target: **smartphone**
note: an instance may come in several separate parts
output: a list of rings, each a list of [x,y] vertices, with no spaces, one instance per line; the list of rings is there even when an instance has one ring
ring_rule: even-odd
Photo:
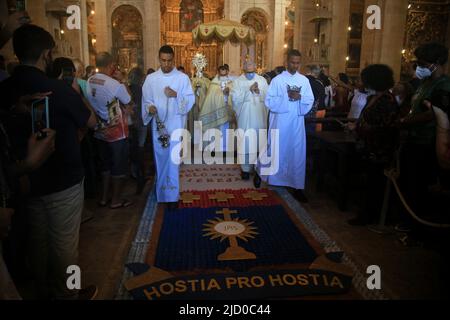
[[[44,98],[33,102],[31,107],[32,125],[32,133],[38,133],[38,138],[42,139],[46,137],[46,133],[42,130],[50,128],[49,117],[49,97]]]

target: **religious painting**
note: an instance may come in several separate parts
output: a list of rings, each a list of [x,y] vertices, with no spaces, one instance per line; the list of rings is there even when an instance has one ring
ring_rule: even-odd
[[[112,24],[113,54],[117,59],[120,69],[126,73],[134,67],[138,66],[142,67],[144,63],[143,58],[143,21],[141,15],[137,9],[130,5],[121,5],[113,12],[112,19]]]
[[[201,0],[182,0],[180,6],[180,32],[190,32],[196,27],[203,22],[203,5]]]

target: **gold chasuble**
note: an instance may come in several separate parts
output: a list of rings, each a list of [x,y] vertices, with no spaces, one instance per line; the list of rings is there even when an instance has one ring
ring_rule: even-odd
[[[199,119],[202,123],[203,132],[204,132],[210,129],[218,128],[231,120],[232,120],[232,103],[231,98],[227,97],[223,94],[223,90],[227,87],[232,91],[232,81],[228,80],[226,81],[222,81],[216,76],[212,81],[210,85],[204,102],[200,110]]]

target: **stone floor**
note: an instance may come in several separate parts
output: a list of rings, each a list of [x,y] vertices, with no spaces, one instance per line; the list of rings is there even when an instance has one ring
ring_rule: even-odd
[[[319,226],[323,228],[354,261],[364,270],[370,265],[377,265],[381,267],[383,288],[392,299],[436,299],[448,297],[448,290],[444,290],[444,280],[449,269],[448,262],[436,250],[422,247],[410,248],[404,247],[397,239],[398,235],[394,233],[390,235],[379,235],[371,232],[365,227],[351,227],[345,222],[355,214],[351,211],[343,213],[337,209],[336,202],[327,194],[319,194],[308,192],[310,203],[304,206]],[[99,299],[113,299],[117,290],[123,271],[124,263],[146,202],[146,195],[150,190],[151,182],[148,183],[144,195],[137,197],[133,195],[134,183],[131,179],[127,185],[125,195],[136,203],[130,208],[113,211],[108,209],[98,208],[94,200],[87,200],[87,208],[94,212],[94,218],[82,225],[80,239],[80,262],[83,273],[83,284],[97,284],[99,288]]]

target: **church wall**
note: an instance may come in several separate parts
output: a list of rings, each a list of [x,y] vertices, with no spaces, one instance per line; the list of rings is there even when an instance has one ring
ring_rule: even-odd
[[[54,51],[54,57],[64,56],[72,58],[78,58],[84,60],[87,56],[83,40],[84,36],[87,35],[87,29],[82,26],[81,30],[68,30],[66,26],[66,17],[59,17],[59,16],[46,11],[46,4],[50,1],[46,0],[28,0],[26,3],[26,8],[33,24],[37,25],[47,30],[53,37],[56,43],[56,47]],[[13,51],[12,44],[8,43],[0,52],[5,56],[8,61],[15,59]],[[82,9],[84,4],[85,6],[86,0],[75,0],[71,1],[62,1],[62,7],[65,8],[72,4],[81,5]],[[64,30],[64,34],[61,34],[60,30]],[[82,14],[87,12],[82,10],[81,13]]]

